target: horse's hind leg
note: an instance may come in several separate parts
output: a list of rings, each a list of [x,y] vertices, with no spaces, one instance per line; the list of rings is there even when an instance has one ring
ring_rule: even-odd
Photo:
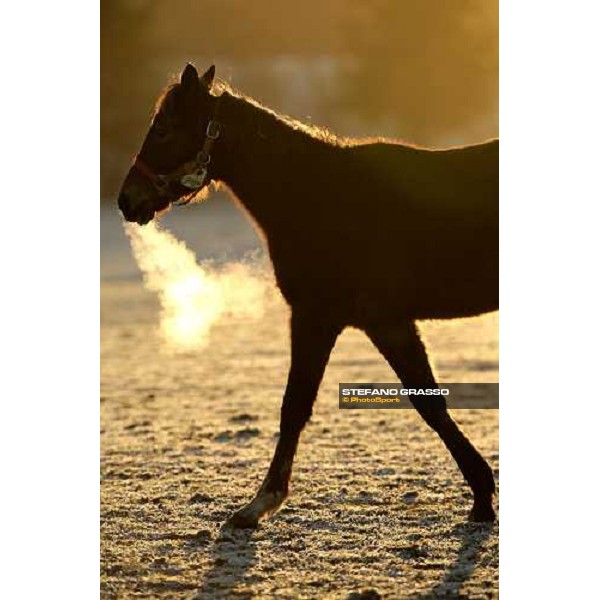
[[[231,517],[227,522],[228,526],[240,528],[255,528],[260,520],[276,512],[288,494],[288,486],[294,457],[301,432],[311,415],[314,402],[331,351],[341,328],[324,324],[321,320],[322,316],[309,314],[299,310],[293,310],[291,322],[291,365],[281,411],[280,428],[280,437],[268,472],[254,499]]]
[[[474,494],[474,505],[468,519],[478,522],[493,521],[495,517],[492,501],[496,489],[491,468],[461,431],[448,413],[444,396],[411,396],[411,401],[419,413],[430,427],[436,431],[454,458]],[[379,324],[368,327],[366,331],[370,338],[392,367],[406,388],[433,388],[438,386],[431,370],[425,349],[413,322],[407,322],[394,326]]]

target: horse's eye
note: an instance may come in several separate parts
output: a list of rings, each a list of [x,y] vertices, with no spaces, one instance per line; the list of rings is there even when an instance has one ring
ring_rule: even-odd
[[[160,140],[164,140],[169,137],[170,133],[168,129],[161,127],[156,127],[155,130],[155,134]]]

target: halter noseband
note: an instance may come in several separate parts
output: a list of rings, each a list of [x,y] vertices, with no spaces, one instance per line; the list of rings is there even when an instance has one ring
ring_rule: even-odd
[[[220,137],[222,127],[220,122],[216,120],[219,101],[217,97],[212,119],[210,119],[206,128],[204,141],[201,149],[193,160],[183,164],[167,174],[158,174],[144,161],[137,154],[132,166],[151,182],[159,194],[167,196],[171,203],[177,205],[187,205],[191,199],[185,200],[171,200],[172,195],[170,185],[173,181],[177,181],[183,186],[193,191],[201,189],[207,183],[208,168],[211,158],[210,152],[215,141]]]

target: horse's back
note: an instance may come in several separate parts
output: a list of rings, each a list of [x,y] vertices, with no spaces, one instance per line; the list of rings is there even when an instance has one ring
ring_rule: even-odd
[[[492,217],[498,213],[498,181],[499,143],[497,139],[480,144],[442,150],[431,150],[391,143],[378,143],[355,146],[349,149],[353,155],[360,174],[380,196],[376,201],[386,205],[387,211],[395,206],[399,210],[411,209],[449,216],[454,213],[462,219],[474,212]]]
[[[381,296],[402,304],[402,308],[415,318],[449,318],[473,315],[497,309],[498,299],[498,168],[499,148],[498,139],[482,144],[446,150],[424,150],[396,144],[372,144],[352,149],[361,163],[362,178],[369,186],[363,186],[361,216],[358,222],[367,235],[360,254],[354,256],[355,264],[367,279],[372,279]]]

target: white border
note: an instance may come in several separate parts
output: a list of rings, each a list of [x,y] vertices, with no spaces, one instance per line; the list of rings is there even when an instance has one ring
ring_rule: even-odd
[[[78,600],[99,594],[99,360],[99,4],[88,2],[15,2],[3,5],[0,36],[2,69],[2,133],[0,140],[2,172],[2,230],[0,237],[2,264],[2,317],[1,340],[3,384],[1,388],[2,524],[2,596],[8,598],[57,597]]]
[[[500,591],[504,598],[584,598],[596,595],[598,520],[597,480],[598,394],[594,380],[597,339],[598,285],[598,216],[599,126],[598,5],[590,2],[516,2],[501,0],[501,98],[501,361],[500,382],[501,480]]]

